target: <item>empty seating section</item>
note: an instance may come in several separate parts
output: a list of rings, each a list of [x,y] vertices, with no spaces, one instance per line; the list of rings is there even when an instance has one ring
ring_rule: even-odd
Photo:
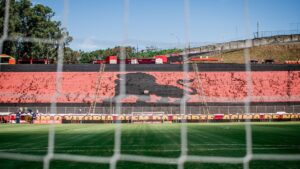
[[[18,103],[22,102],[26,103],[35,102],[49,102],[55,91],[55,74],[47,73],[0,73],[0,97],[1,103]]]
[[[0,73],[0,103],[50,103],[52,98],[55,93],[56,89],[56,72],[44,72],[10,73],[6,73]],[[65,72],[62,74],[60,95],[57,99],[58,102],[65,103],[83,103],[92,101],[95,91],[96,82],[97,76],[97,72]],[[109,98],[114,95],[114,83],[116,75],[113,75],[116,73],[103,73],[103,82],[106,82],[101,84],[101,90],[99,100],[102,98]]]
[[[195,73],[189,73],[189,78],[194,81],[186,84],[189,85],[189,93],[196,89],[198,94],[196,95],[192,93],[190,95],[190,102],[200,102],[204,99],[208,102],[240,102],[247,97],[247,77],[245,72],[202,72],[197,74],[201,80],[201,88],[199,89]],[[252,86],[250,86],[252,93],[252,100],[256,102],[273,102],[300,101],[300,72],[298,71],[274,71],[270,72],[252,72],[251,75]],[[158,73],[149,73],[156,77],[156,83],[163,84],[172,85],[183,89],[182,85],[179,85],[176,81],[183,78],[183,73],[177,72],[166,72],[162,73],[160,72]]]
[[[189,98],[189,102],[202,102],[204,98],[206,102],[241,102],[247,97],[247,77],[245,72],[199,72],[198,75],[201,80],[201,84],[200,89],[195,73],[190,71],[189,76],[192,81],[183,81],[183,72],[128,72],[126,82],[127,88],[126,95],[132,95],[122,101],[133,103],[139,101],[154,102],[161,101],[173,102],[177,101],[183,96],[184,90],[190,92]],[[0,103],[50,103],[53,96],[56,90],[56,72],[0,72]],[[269,72],[252,72],[251,80],[252,82],[252,100],[258,102],[275,102],[300,101],[300,71],[271,71]],[[95,91],[98,72],[62,72],[61,91],[57,101],[61,103],[88,103],[93,102]],[[103,72],[99,94],[97,97],[97,101],[109,100],[119,94],[118,89],[123,79],[121,79],[118,72]],[[137,95],[144,95],[145,98],[141,99]],[[183,84],[188,86],[186,89]]]

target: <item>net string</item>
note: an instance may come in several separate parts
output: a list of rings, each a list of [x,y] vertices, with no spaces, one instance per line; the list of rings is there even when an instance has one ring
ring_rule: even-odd
[[[244,161],[244,157],[232,157],[214,156],[190,155],[186,155],[186,158],[185,162],[202,163],[226,164],[243,164],[245,160]],[[128,154],[120,154],[119,160],[130,162],[151,163],[153,164],[178,165],[178,158],[158,157],[152,156],[136,155]],[[99,164],[110,164],[111,160],[111,157],[96,156],[80,155],[65,154],[59,153],[54,153],[52,159],[53,160],[67,161],[74,162],[94,163]],[[251,160],[259,160],[264,161],[262,160],[283,161],[300,161],[300,154],[257,154],[253,153]],[[3,159],[19,160],[24,161],[36,161],[43,162],[45,155],[36,155],[26,154],[14,153],[0,152],[0,158]]]
[[[126,92],[126,73],[125,75],[126,65],[125,61],[126,57],[126,47],[128,39],[128,29],[129,9],[129,0],[123,0],[123,44],[120,49],[120,80],[120,87],[119,96],[117,96],[116,103],[116,114],[119,115],[121,114],[122,106],[122,99],[125,98]],[[115,127],[114,144],[114,153],[110,160],[110,169],[116,169],[117,167],[117,163],[120,158],[121,150],[121,140],[122,132],[121,123],[118,119],[117,123]]]
[[[244,101],[244,109],[245,114],[249,114],[250,112],[250,105],[252,97],[253,91],[251,70],[250,59],[250,54],[249,49],[252,45],[252,41],[247,39],[246,43],[246,47],[244,50],[245,71],[246,75],[246,91],[247,95],[245,100]],[[246,119],[245,122],[245,128],[246,138],[245,136],[246,142],[246,155],[244,156],[243,163],[243,169],[250,169],[249,164],[252,159],[253,150],[252,143],[252,132],[251,123],[250,119]],[[245,33],[246,35],[250,34],[250,26],[249,7],[248,0],[244,0],[244,7],[245,27]]]
[[[57,114],[57,99],[60,95],[62,90],[62,84],[61,86],[62,80],[63,63],[64,57],[64,44],[66,40],[66,36],[64,33],[62,37],[59,41],[57,52],[58,54],[57,64],[56,77],[56,89],[54,94],[51,100],[51,103],[50,110],[52,114]],[[53,158],[55,149],[55,127],[56,123],[53,119],[50,125],[49,124],[48,142],[48,146],[47,153],[44,158],[43,161],[43,169],[49,169],[50,167],[50,163]],[[68,5],[69,1],[68,0],[64,0],[64,4],[63,17],[62,25],[63,27],[67,27],[68,13]]]
[[[181,120],[180,134],[181,138],[180,143],[181,148],[180,155],[178,159],[177,166],[178,169],[184,169],[184,165],[186,161],[188,153],[188,131],[186,123],[186,120]],[[188,94],[188,89],[190,85],[189,83],[184,83],[190,80],[188,75],[189,69],[188,62],[183,62],[183,84],[184,82],[183,89],[183,97],[181,98],[180,107],[180,114],[186,115],[186,103],[188,98],[189,92]],[[188,59],[188,51],[187,51],[189,43],[189,16],[189,0],[185,0],[183,1],[184,5],[183,7],[184,17],[184,23],[185,43],[185,48],[184,52],[183,59],[185,61]]]
[[[0,54],[4,53],[3,52],[4,41],[6,40],[8,36],[9,16],[10,0],[6,0],[5,7],[4,19],[3,28],[3,33],[1,38],[0,39]]]

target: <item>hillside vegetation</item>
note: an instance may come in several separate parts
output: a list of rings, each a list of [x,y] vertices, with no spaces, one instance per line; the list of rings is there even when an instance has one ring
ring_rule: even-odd
[[[295,43],[291,44],[279,45],[274,45],[262,46],[250,48],[250,59],[259,61],[260,63],[265,59],[273,59],[277,62],[282,63],[287,60],[292,60],[297,61],[295,60],[300,60],[300,43]],[[208,56],[222,59],[224,63],[244,63],[244,50],[235,50],[237,51],[232,51],[214,55]]]

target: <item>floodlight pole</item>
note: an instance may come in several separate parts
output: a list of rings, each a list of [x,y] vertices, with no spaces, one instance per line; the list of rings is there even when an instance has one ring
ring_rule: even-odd
[[[257,22],[257,38],[259,38],[259,22]]]

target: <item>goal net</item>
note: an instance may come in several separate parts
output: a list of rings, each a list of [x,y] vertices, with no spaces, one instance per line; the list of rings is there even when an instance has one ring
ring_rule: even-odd
[[[101,164],[108,164],[110,169],[116,169],[119,162],[134,162],[147,164],[174,165],[179,169],[184,169],[186,163],[191,162],[191,163],[230,164],[241,164],[243,169],[249,169],[250,161],[259,160],[278,161],[282,160],[291,161],[300,161],[300,154],[258,154],[253,152],[252,130],[252,126],[249,120],[244,123],[245,131],[245,144],[243,148],[246,150],[246,154],[242,157],[212,156],[204,154],[194,155],[189,154],[188,144],[189,140],[188,135],[188,128],[185,120],[181,120],[180,130],[180,145],[177,147],[180,155],[177,157],[165,157],[137,154],[126,154],[122,152],[122,130],[123,124],[117,121],[117,124],[114,124],[113,149],[111,156],[93,155],[81,155],[69,153],[59,153],[55,152],[56,146],[55,138],[56,134],[56,124],[47,125],[48,130],[47,151],[46,155],[35,155],[24,153],[13,153],[0,150],[0,159],[5,159],[26,161],[43,163],[43,169],[49,169],[52,160],[66,161]],[[24,37],[16,35],[12,36],[9,33],[9,18],[10,3],[14,0],[5,0],[4,10],[3,32],[0,41],[0,55],[3,50],[3,44],[8,41],[10,42],[19,41],[41,44],[52,44],[57,45],[56,51],[57,55],[57,64],[56,69],[54,94],[47,97],[51,97],[51,109],[47,110],[53,114],[57,114],[57,102],[62,90],[62,78],[64,53],[63,48],[66,40],[64,36],[59,39],[47,39],[32,37]],[[183,40],[184,44],[178,44],[177,47],[184,46],[183,56],[183,60],[187,60],[190,42],[190,31],[192,23],[189,22],[191,17],[200,17],[198,16],[193,16],[190,10],[192,0],[177,1],[182,5],[182,11],[172,11],[172,15],[180,13],[182,18],[184,30],[184,39],[179,39],[174,33],[170,34],[179,42]],[[121,52],[119,58],[126,59],[124,46],[128,45],[130,40],[129,35],[130,31],[129,20],[135,17],[130,15],[130,0],[125,0],[121,1],[117,1],[122,7],[120,14],[122,17],[120,27],[123,33],[123,37],[121,41]],[[252,40],[248,40],[243,54],[245,62],[245,68],[247,88],[247,96],[244,100],[244,113],[248,115],[253,91],[252,86],[250,59],[250,53],[248,47],[252,46]],[[163,123],[168,116],[165,112],[131,112],[131,123]],[[118,115],[122,114],[122,101],[126,95],[126,75],[121,73],[120,78],[118,94],[115,98],[115,108],[114,113]],[[250,21],[248,0],[240,1],[242,5],[231,10],[243,9],[240,15],[245,21],[246,35],[250,35]],[[179,100],[174,101],[174,104],[180,105],[180,109],[178,113],[183,116],[187,114],[187,102],[189,94],[188,83],[182,87],[186,89]],[[63,27],[68,28],[68,13],[77,13],[82,11],[70,11],[70,8],[76,1],[63,0],[63,16],[58,16],[61,18]],[[183,79],[189,79],[189,68],[188,63],[183,62],[182,71]],[[200,99],[203,103],[205,109],[204,114],[209,113],[207,108],[205,96],[201,95]],[[126,68],[126,64],[121,61],[119,72],[125,72]],[[205,18],[201,17],[198,21],[206,24]],[[95,106],[91,108],[90,113],[95,113]],[[178,26],[175,23],[180,22],[175,18],[174,27]],[[157,102],[163,102],[170,98],[165,98]],[[85,45],[94,46],[88,41]],[[147,18],[139,22],[147,22]],[[224,4],[227,1],[221,0]],[[206,15],[210,15],[209,10]],[[96,28],[101,32],[101,28]],[[94,98],[96,103],[98,98]],[[103,27],[108,26],[104,23]],[[91,2],[86,1],[87,4]],[[201,78],[197,80],[201,81]],[[164,45],[164,43],[159,44]]]

